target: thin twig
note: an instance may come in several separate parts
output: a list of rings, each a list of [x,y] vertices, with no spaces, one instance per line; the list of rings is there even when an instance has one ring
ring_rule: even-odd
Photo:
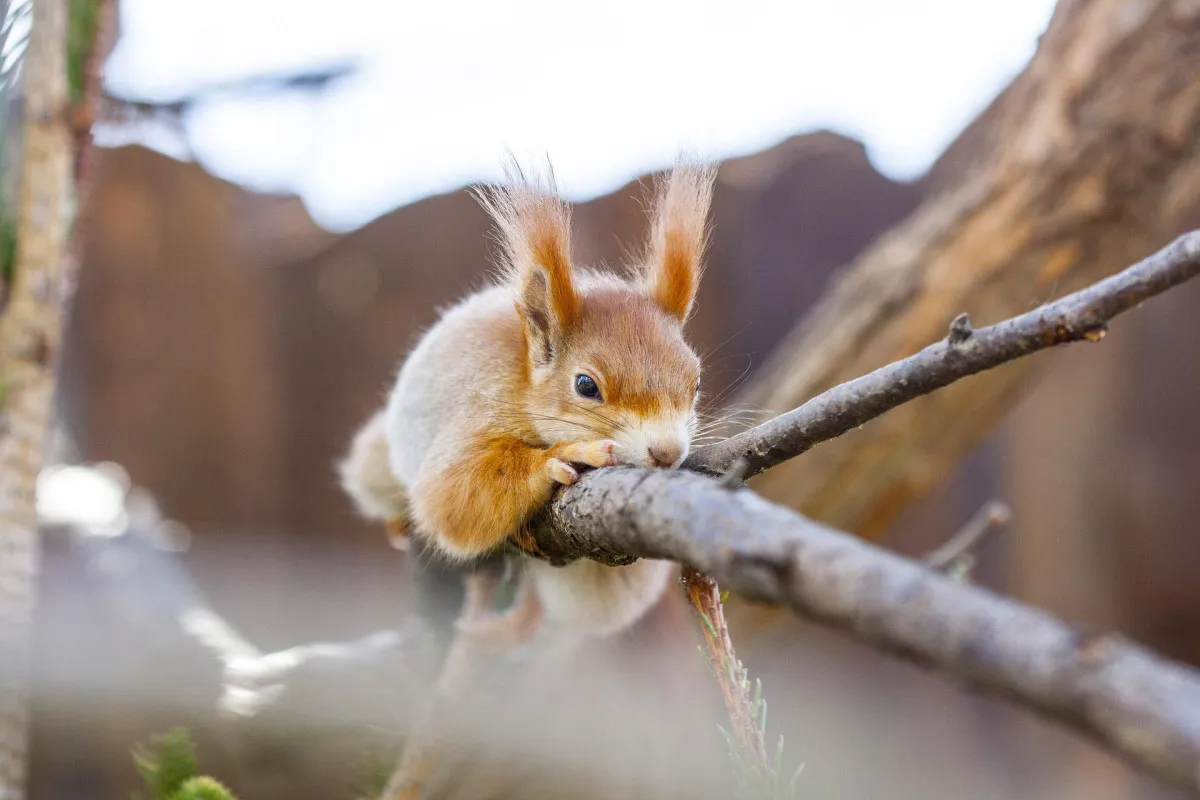
[[[690,602],[700,618],[708,661],[718,682],[731,724],[733,734],[740,746],[742,759],[749,764],[758,764],[769,771],[763,732],[755,723],[745,683],[745,671],[736,655],[724,616],[720,590],[715,580],[692,568],[686,566],[681,572],[681,581]]]
[[[932,569],[947,573],[954,572],[964,577],[970,570],[980,546],[992,534],[1004,528],[1010,522],[1012,514],[1008,506],[998,501],[991,501],[982,508],[950,539],[923,559],[925,564]]]
[[[985,328],[971,329],[964,316],[956,319],[947,338],[907,358],[830,389],[789,412],[714,445],[698,448],[683,465],[690,469],[714,475],[723,474],[738,457],[746,458],[749,477],[805,452],[821,442],[838,437],[900,405],[960,379],[1051,347],[1077,341],[1098,341],[1104,336],[1108,321],[1200,273],[1200,230],[1183,235],[1150,257],[1105,280],[1029,312]]]

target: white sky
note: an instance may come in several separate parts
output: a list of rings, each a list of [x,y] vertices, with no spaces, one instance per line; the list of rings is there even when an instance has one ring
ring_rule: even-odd
[[[216,175],[261,189],[299,193],[318,222],[335,229],[351,228],[408,201],[496,175],[506,149],[524,158],[550,157],[567,195],[579,200],[611,190],[635,175],[668,164],[681,146],[711,158],[748,153],[813,127],[830,127],[864,139],[879,169],[902,179],[920,174],[963,127],[1026,62],[1049,18],[1054,0],[614,0],[586,3],[569,0],[340,0],[122,0],[122,37],[108,68],[109,84],[118,93],[150,99],[170,99],[202,84],[252,74],[358,60],[361,70],[323,96],[265,96],[207,103],[188,117],[188,129],[196,158]]]

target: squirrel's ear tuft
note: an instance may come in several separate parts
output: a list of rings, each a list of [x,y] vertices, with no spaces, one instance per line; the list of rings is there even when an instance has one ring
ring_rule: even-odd
[[[666,179],[660,180],[656,191],[647,257],[646,277],[650,294],[662,309],[683,323],[690,313],[699,283],[708,236],[708,216],[716,173],[716,166],[680,162]]]
[[[538,364],[549,361],[564,334],[576,322],[580,309],[580,300],[573,281],[570,257],[570,215],[568,206],[557,194],[552,169],[543,177],[528,175],[511,159],[506,168],[505,185],[482,189],[475,194],[496,224],[502,249],[504,278],[514,287],[516,300],[529,340],[531,358]]]

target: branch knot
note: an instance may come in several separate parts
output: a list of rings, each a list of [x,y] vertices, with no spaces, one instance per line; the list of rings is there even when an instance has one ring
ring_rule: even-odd
[[[973,335],[973,329],[967,313],[961,313],[953,319],[949,327],[948,342],[951,346],[960,345],[968,340]]]

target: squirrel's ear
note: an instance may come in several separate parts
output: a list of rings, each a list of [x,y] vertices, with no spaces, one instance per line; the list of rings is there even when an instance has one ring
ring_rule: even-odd
[[[707,220],[716,172],[716,166],[680,163],[657,187],[647,255],[647,279],[649,293],[663,309],[682,323],[690,313],[699,283],[708,236]]]
[[[558,196],[551,171],[544,179],[527,177],[513,161],[507,167],[507,185],[479,191],[476,195],[497,226],[504,257],[504,278],[514,287],[517,307],[526,330],[532,360],[538,364],[546,363],[552,358],[564,335],[576,321],[580,308],[580,300],[573,281],[570,257],[570,209]]]

